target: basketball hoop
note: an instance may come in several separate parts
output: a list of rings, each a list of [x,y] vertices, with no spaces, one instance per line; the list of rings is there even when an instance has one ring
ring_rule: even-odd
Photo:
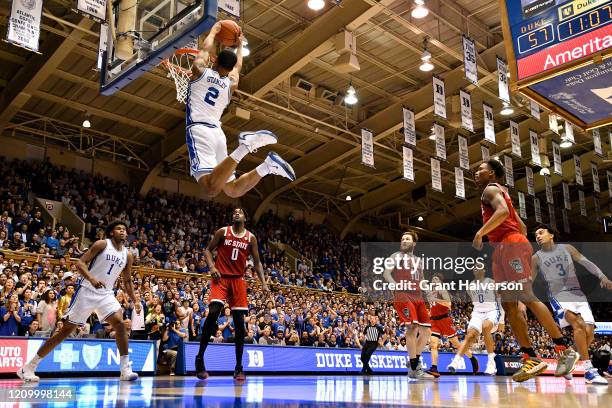
[[[168,71],[168,76],[173,78],[176,88],[177,95],[176,99],[181,103],[185,104],[186,102],[188,86],[192,74],[191,72],[193,61],[199,52],[197,49],[189,48],[183,48],[178,50],[170,57],[162,61],[161,65],[163,65]]]

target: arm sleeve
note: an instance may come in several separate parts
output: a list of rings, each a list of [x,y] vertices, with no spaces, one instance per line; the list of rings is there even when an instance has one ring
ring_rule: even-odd
[[[580,264],[590,273],[596,276],[599,280],[604,279],[605,275],[598,266],[586,258],[587,257],[582,256],[582,258],[577,261]]]

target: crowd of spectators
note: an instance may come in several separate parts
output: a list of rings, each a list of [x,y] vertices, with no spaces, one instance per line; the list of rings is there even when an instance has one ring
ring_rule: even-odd
[[[67,257],[80,257],[83,249],[79,238],[60,225],[54,230],[44,222],[40,210],[32,206],[31,194],[60,201],[75,211],[86,223],[86,239],[91,242],[103,236],[103,226],[114,219],[122,219],[128,226],[128,246],[138,265],[190,273],[189,279],[162,278],[154,275],[134,278],[138,301],[133,305],[120,289],[116,295],[125,312],[125,321],[133,339],[159,339],[170,354],[181,339],[198,340],[207,311],[209,283],[203,276],[207,271],[202,252],[216,228],[228,224],[231,208],[219,204],[155,190],[142,197],[126,185],[103,177],[52,165],[48,162],[6,161],[0,157],[0,248],[38,254],[36,262],[16,262],[0,253],[0,335],[49,335],[61,325],[61,318],[70,303],[78,273],[74,262],[67,261]],[[358,234],[342,240],[323,225],[313,225],[291,218],[281,219],[270,212],[263,215],[256,225],[249,226],[258,238],[262,261],[271,293],[250,289],[247,343],[327,347],[360,347],[367,319],[366,308],[375,308],[385,333],[380,347],[391,350],[405,350],[404,328],[399,325],[391,303],[381,300],[366,304],[366,299],[358,294],[360,275],[360,242],[369,238]],[[113,338],[111,326],[102,324],[92,315],[87,325],[73,335],[81,337]],[[538,323],[530,319],[530,336],[542,356],[551,356],[552,342]],[[220,319],[214,342],[232,342],[234,329],[229,308]],[[511,354],[518,352],[518,345],[507,326],[505,332],[496,335],[496,353]],[[461,336],[466,330],[470,307],[459,303],[453,310],[453,318]],[[298,250],[302,257],[294,269],[285,254],[275,252],[273,242],[281,242]],[[441,351],[453,351],[447,340],[441,344]],[[246,277],[254,279],[255,275],[250,267]],[[484,349],[482,342],[475,345],[475,349]]]

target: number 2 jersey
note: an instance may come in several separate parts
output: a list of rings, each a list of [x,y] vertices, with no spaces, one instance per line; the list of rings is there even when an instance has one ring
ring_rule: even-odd
[[[548,294],[551,300],[557,299],[563,301],[588,301],[581,289],[580,284],[575,271],[575,267],[570,253],[563,244],[555,244],[551,251],[540,250],[535,253],[538,258],[538,268],[541,274],[548,286]]]
[[[244,276],[248,259],[250,252],[251,233],[246,229],[241,235],[234,234],[233,227],[229,226],[224,228],[224,235],[223,239],[217,248],[217,256],[215,261],[215,265],[221,275],[222,276],[239,277]]]
[[[220,120],[226,107],[228,106],[231,100],[231,79],[227,76],[221,77],[218,72],[210,68],[205,68],[201,76],[191,81],[188,86],[186,109],[186,126],[201,124],[208,125],[220,126]]]
[[[78,283],[94,292],[101,294],[113,293],[114,285],[127,263],[128,252],[125,244],[121,250],[117,250],[110,239],[106,239],[106,247],[92,259],[88,267],[90,275],[94,278],[103,283],[106,287],[98,289],[93,286],[88,280],[81,277]]]

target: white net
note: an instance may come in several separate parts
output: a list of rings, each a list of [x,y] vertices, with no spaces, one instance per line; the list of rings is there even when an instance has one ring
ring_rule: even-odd
[[[191,49],[182,49],[163,62],[163,64],[168,71],[168,75],[174,79],[177,95],[176,99],[181,103],[185,104],[186,102],[188,86],[191,76],[191,72],[194,56]]]

